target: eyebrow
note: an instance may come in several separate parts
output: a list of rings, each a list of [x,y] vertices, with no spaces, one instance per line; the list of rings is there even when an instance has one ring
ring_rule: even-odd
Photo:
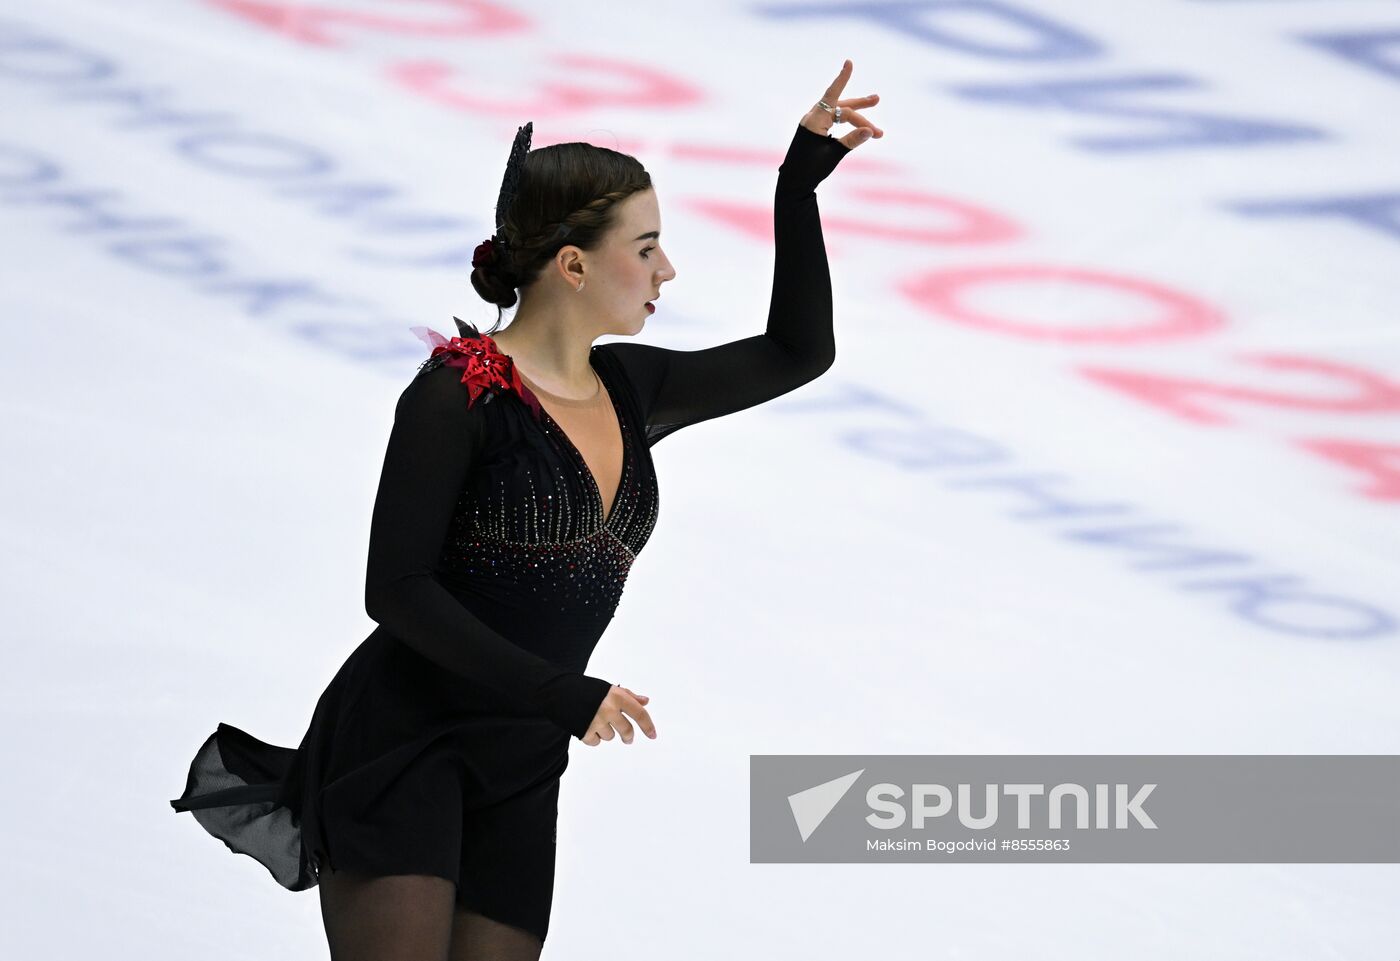
[[[634,238],[634,242],[646,239],[659,239],[659,231],[651,231],[638,236],[639,237]]]

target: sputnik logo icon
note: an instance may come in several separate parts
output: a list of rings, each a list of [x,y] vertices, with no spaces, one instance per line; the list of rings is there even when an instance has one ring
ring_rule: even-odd
[[[797,827],[804,843],[815,831],[865,770],[861,769],[788,796],[787,799]]]

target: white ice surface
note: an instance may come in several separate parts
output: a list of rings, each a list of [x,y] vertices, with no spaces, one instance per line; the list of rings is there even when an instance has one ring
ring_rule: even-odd
[[[794,6],[523,4],[492,33],[465,3],[350,2],[348,18],[310,22],[328,42],[300,43],[211,3],[49,1],[4,5],[0,50],[4,471],[0,475],[8,637],[0,693],[5,769],[2,958],[258,959],[326,957],[315,892],[293,895],[169,808],[195,747],[221,719],[274,743],[296,745],[322,686],[372,626],[361,605],[367,527],[393,403],[423,350],[407,326],[495,319],[468,284],[470,251],[486,235],[514,127],[533,119],[537,144],[581,138],[637,154],[655,177],[675,279],[641,340],[690,349],[762,331],[771,277],[771,237],[733,226],[745,209],[766,217],[775,169],[796,122],[848,56],[856,65],[846,96],[881,93],[869,115],[888,135],[857,150],[819,190],[834,279],[839,360],[827,376],[776,403],[682,431],[655,447],[662,513],[590,670],[649,695],[660,739],[574,748],[563,791],[554,917],[546,958],[770,957],[1090,961],[1394,959],[1400,939],[1395,864],[749,865],[748,755],[828,753],[1398,753],[1400,501],[1366,496],[1364,476],[1298,448],[1305,437],[1400,445],[1400,404],[1346,411],[1357,382],[1248,364],[1244,353],[1288,353],[1400,379],[1400,230],[1333,214],[1240,212],[1400,190],[1400,47],[1373,47],[1371,67],[1305,38],[1395,30],[1395,4],[1252,0],[1079,0],[924,12],[922,24]],[[1194,336],[1117,343],[1024,337],[966,323],[908,293],[921,278],[983,268],[1097,271],[1190,296],[1218,313],[1220,326]],[[1115,95],[1119,106],[1297,125],[1322,132],[1313,139],[1106,151],[1095,138],[1157,138],[1189,129],[1157,117],[1040,109],[973,96],[968,88],[1174,74],[1181,85]],[[961,289],[959,308],[1050,330],[1141,328],[1161,305],[1081,284],[1023,280]],[[1224,422],[1196,424],[1084,378],[1090,365],[1223,384],[1273,402],[1193,394]],[[1153,569],[1074,532],[1174,524],[1176,542],[1240,555],[1220,568]],[[1127,505],[1117,514],[1033,517],[1034,498],[990,480],[1052,474],[1065,501]],[[1300,602],[1254,604],[1188,582],[1290,576]],[[1070,58],[1014,54],[1040,42],[1020,16],[1055,23],[1097,43]],[[957,233],[963,206],[1009,219],[1017,235],[973,243]],[[317,294],[259,314],[249,283],[302,282]],[[447,69],[437,100],[395,80],[395,63]],[[383,185],[382,202],[339,208],[331,185]],[[993,460],[948,464],[953,438]]]

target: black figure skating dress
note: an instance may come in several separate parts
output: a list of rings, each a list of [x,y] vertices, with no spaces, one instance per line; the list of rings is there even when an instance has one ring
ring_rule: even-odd
[[[559,780],[569,761],[569,737],[583,737],[612,683],[586,674],[591,653],[613,616],[630,567],[658,519],[658,491],[650,447],[674,430],[776,398],[818,377],[834,360],[831,284],[814,189],[849,151],[839,140],[798,127],[780,168],[775,190],[775,280],[766,333],[693,352],[629,342],[594,345],[590,360],[614,404],[623,447],[620,484],[607,512],[591,468],[490,338],[458,320],[458,337],[430,336],[434,348],[398,400],[372,519],[366,592],[367,613],[379,625],[349,656],[320,697],[298,749],[267,744],[228,724],[219,724],[194,757],[183,796],[173,802],[232,850],[256,858],[289,890],[311,888],[323,866],[376,874],[430,874],[455,880],[461,905],[546,937],[552,900]]]

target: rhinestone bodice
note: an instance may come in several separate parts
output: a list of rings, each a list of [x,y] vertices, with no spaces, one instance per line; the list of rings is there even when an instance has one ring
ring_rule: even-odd
[[[580,671],[618,606],[630,567],[652,533],[658,515],[659,495],[654,468],[633,389],[604,346],[593,348],[590,358],[615,407],[623,446],[620,482],[605,520],[599,487],[584,458],[558,423],[523,392],[505,387],[491,390],[481,410],[484,440],[472,470],[461,489],[437,565],[442,582],[486,622],[527,648]]]

